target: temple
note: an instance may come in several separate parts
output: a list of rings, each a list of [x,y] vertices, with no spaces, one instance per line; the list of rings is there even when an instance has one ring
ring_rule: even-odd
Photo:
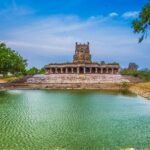
[[[45,66],[46,75],[47,74],[118,74],[119,72],[119,64],[113,64],[97,63],[93,63],[91,59],[91,56],[89,46],[89,42],[86,44],[81,44],[76,42],[75,49],[75,53],[73,57],[73,62],[68,63],[54,64],[49,64]]]

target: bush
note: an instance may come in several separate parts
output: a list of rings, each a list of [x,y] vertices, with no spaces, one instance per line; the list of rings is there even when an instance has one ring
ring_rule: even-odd
[[[128,90],[129,86],[130,85],[126,82],[124,82],[121,84],[121,88],[125,89],[123,90]]]
[[[44,68],[40,69],[36,68],[37,67],[33,67],[31,68],[26,71],[26,75],[31,75],[40,74],[44,74],[45,72]]]
[[[150,70],[133,70],[123,69],[121,72],[122,75],[129,75],[140,78],[141,79],[144,81],[150,81]]]

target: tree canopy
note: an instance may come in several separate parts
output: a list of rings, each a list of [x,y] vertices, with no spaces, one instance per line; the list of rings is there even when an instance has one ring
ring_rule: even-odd
[[[10,48],[7,47],[5,43],[1,43],[0,41],[0,74],[1,74],[5,75],[9,73],[13,74],[17,75],[15,74],[20,74],[24,73],[27,65],[27,60],[26,60],[19,54],[15,51]]]
[[[142,9],[140,13],[139,12],[139,17],[137,19],[133,20],[132,24],[134,31],[134,33],[138,33],[141,34],[140,39],[139,37],[139,42],[142,42],[143,40],[147,35],[148,30],[150,26],[150,0]]]

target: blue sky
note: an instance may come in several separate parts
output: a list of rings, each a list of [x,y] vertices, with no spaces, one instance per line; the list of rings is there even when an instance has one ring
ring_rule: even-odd
[[[111,62],[115,61],[119,62],[122,67],[126,67],[129,62],[135,62],[142,68],[150,68],[150,38],[148,37],[142,44],[138,44],[138,39],[139,35],[133,34],[131,23],[133,19],[137,17],[139,12],[147,1],[147,0],[83,0],[0,0],[0,40],[6,43],[10,47],[16,50],[28,60],[29,67],[33,66],[42,67],[46,64],[57,62],[67,62],[71,61],[74,53],[76,41],[85,43],[89,41],[93,61],[99,62],[103,60],[107,62]]]

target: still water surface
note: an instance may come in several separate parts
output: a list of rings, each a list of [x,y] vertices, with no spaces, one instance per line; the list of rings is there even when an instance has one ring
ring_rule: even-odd
[[[0,92],[0,150],[19,150],[23,149],[28,150],[52,150],[80,150],[117,149],[133,147],[139,149],[150,148],[150,101],[140,97],[132,95],[122,95],[118,93],[110,93],[95,91],[57,91],[35,90],[11,90],[13,91]]]

